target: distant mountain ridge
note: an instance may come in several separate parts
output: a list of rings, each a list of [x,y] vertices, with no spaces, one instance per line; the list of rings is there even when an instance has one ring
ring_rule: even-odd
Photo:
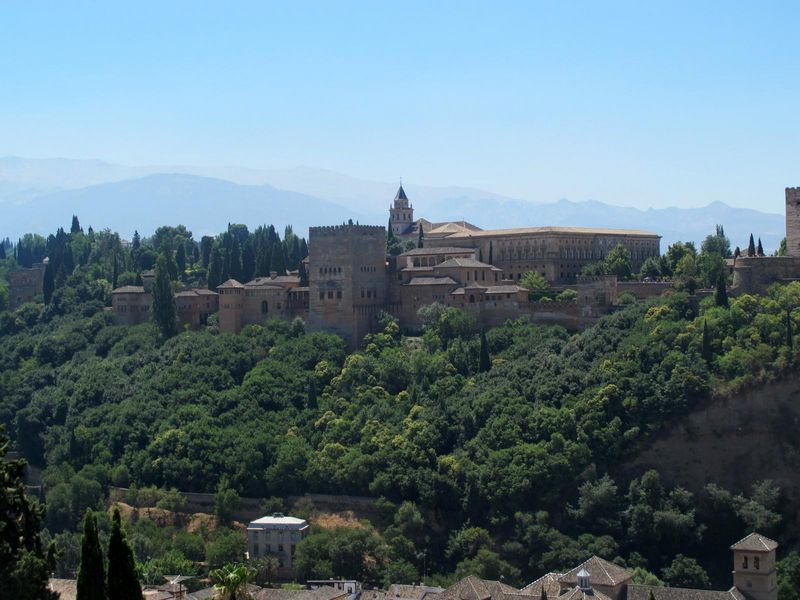
[[[230,222],[241,222],[253,227],[263,223],[292,224],[298,233],[305,234],[309,226],[341,223],[351,218],[362,223],[385,225],[397,183],[366,181],[322,169],[306,168],[262,170],[231,167],[127,167],[101,161],[0,157],[0,237],[17,237],[26,232],[49,233],[59,226],[68,226],[72,214],[77,214],[85,226],[114,229],[129,239],[134,229],[147,236],[159,225],[183,223],[197,235],[218,233]],[[746,246],[750,233],[760,237],[768,253],[777,248],[785,233],[784,215],[732,207],[718,201],[701,208],[664,208],[643,210],[590,200],[535,203],[468,187],[434,187],[403,184],[415,209],[415,216],[435,221],[467,220],[485,229],[527,226],[572,226],[644,229],[662,235],[662,251],[675,240],[700,241],[722,223],[733,245]]]

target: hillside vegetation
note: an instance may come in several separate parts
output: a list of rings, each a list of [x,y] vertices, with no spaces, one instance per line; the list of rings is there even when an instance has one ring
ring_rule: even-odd
[[[659,577],[675,585],[729,585],[727,546],[753,528],[778,538],[787,551],[797,540],[784,526],[796,505],[756,472],[749,489],[728,491],[711,484],[698,496],[672,486],[652,470],[630,481],[614,481],[607,473],[634,456],[658,430],[710,397],[776,378],[798,364],[794,341],[800,284],[774,287],[766,297],[741,296],[725,307],[678,292],[656,301],[630,305],[580,334],[515,320],[481,335],[468,314],[436,305],[424,311],[424,335],[405,339],[387,314],[381,332],[367,337],[361,350],[348,354],[341,339],[326,333],[307,333],[301,321],[249,326],[239,335],[222,334],[214,327],[165,337],[155,325],[112,326],[105,310],[115,261],[89,250],[86,264],[78,264],[60,281],[47,305],[31,305],[0,313],[0,420],[29,462],[44,469],[47,533],[62,549],[59,569],[66,573],[75,566],[75,530],[86,506],[103,507],[109,485],[215,492],[222,501],[237,495],[271,498],[314,492],[379,497],[386,517],[374,527],[321,529],[297,547],[301,575],[358,577],[372,583],[419,581],[424,571],[440,582],[467,573],[519,583],[547,571],[572,566],[592,553],[639,568],[641,580]],[[186,533],[139,523],[131,524],[138,559],[166,571],[180,561],[215,563],[241,550],[241,539],[222,531]],[[220,239],[210,244],[210,252],[225,255]]]

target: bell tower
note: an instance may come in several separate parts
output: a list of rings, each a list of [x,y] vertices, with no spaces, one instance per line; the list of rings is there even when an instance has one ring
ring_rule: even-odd
[[[777,600],[776,565],[776,551],[778,543],[757,533],[752,533],[730,547],[733,552],[734,567],[733,574],[733,584],[748,600]]]
[[[412,226],[414,222],[413,215],[413,206],[411,206],[404,190],[401,184],[394,199],[393,204],[390,208],[390,226],[394,235],[402,235],[408,231]]]

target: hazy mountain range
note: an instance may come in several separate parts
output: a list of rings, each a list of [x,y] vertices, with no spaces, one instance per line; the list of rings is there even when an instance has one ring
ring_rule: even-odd
[[[389,207],[398,183],[361,180],[327,170],[302,167],[292,169],[258,170],[235,167],[154,166],[130,167],[95,160],[0,158],[0,237],[16,238],[26,232],[50,233],[60,226],[68,226],[72,214],[77,214],[83,225],[116,230],[129,239],[135,229],[147,236],[159,225],[184,223],[197,236],[222,231],[229,222],[243,222],[252,228],[260,224],[293,225],[296,232],[305,235],[309,226],[341,223],[351,218],[362,223],[386,225]],[[466,220],[484,228],[531,226],[588,226],[645,229],[662,235],[662,250],[675,240],[701,241],[720,222],[734,245],[745,246],[750,232],[761,238],[767,252],[777,247],[785,232],[783,215],[732,207],[718,201],[701,208],[669,208],[642,210],[590,200],[542,203],[512,198],[475,188],[418,186],[408,182],[404,187],[415,208],[415,214],[433,221]]]

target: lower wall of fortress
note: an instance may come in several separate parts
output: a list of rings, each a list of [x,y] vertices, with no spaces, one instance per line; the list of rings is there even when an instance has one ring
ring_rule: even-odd
[[[733,293],[764,293],[769,286],[776,282],[786,282],[800,279],[800,257],[793,257],[784,256],[780,257],[740,257],[735,259],[733,269]]]

